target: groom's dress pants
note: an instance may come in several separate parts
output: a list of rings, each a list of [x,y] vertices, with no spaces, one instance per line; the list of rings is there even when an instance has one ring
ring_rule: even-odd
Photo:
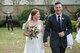
[[[51,48],[52,52],[53,53],[65,53],[66,48],[61,47],[57,47],[55,48]]]

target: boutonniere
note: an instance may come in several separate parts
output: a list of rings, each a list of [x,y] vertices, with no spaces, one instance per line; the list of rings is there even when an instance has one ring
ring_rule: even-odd
[[[64,17],[62,17],[62,20],[64,20]]]

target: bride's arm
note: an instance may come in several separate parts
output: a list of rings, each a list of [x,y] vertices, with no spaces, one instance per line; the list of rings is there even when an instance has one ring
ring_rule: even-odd
[[[23,32],[25,36],[28,36],[28,33],[26,31],[26,27],[28,26],[28,22],[26,22],[25,25]]]

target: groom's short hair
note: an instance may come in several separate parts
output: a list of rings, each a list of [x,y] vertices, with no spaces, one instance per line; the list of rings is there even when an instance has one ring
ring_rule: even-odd
[[[62,3],[61,2],[57,2],[53,5],[61,4],[62,6]]]

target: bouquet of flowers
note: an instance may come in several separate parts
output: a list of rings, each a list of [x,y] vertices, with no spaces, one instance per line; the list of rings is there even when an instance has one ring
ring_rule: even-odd
[[[36,26],[27,26],[26,29],[26,31],[29,37],[32,39],[33,36],[35,39],[35,37],[38,38],[37,35],[39,32]]]

